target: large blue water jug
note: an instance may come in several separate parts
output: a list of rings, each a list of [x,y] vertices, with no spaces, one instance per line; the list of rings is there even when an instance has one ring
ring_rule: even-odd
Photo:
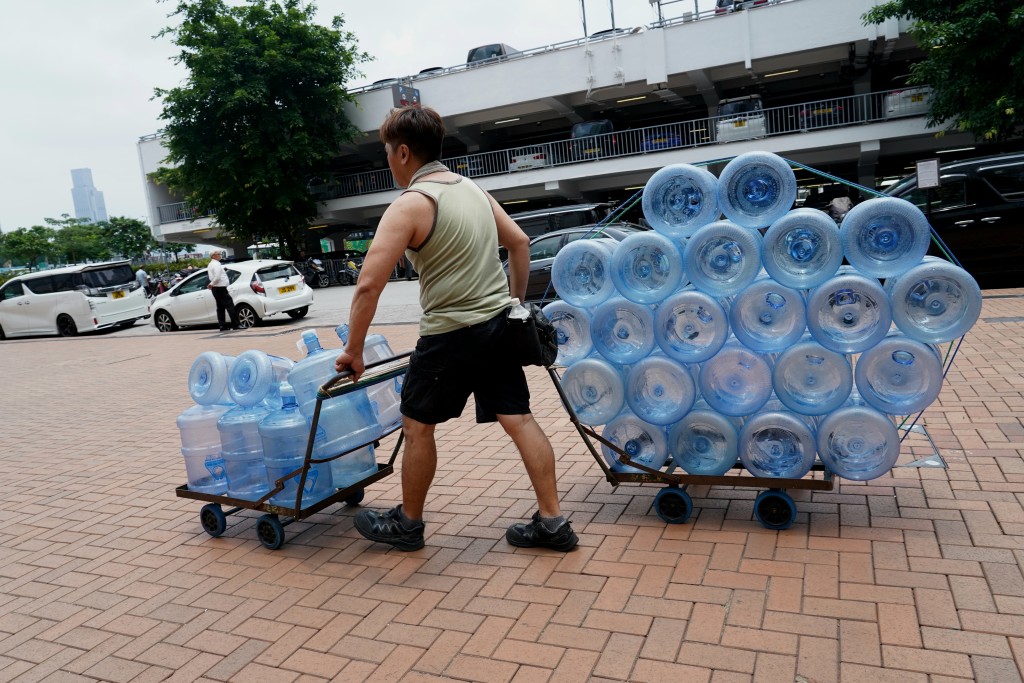
[[[745,420],[739,434],[739,449],[740,459],[747,470],[758,477],[786,478],[799,479],[809,472],[814,463],[816,452],[815,432],[809,419],[787,410],[778,401],[773,401]]]
[[[965,270],[947,261],[927,255],[922,262],[905,272],[886,279],[884,288],[891,301],[893,319],[897,327],[906,335],[926,343],[936,343],[947,342],[962,336],[974,325],[980,315],[982,304],[981,290],[973,277]]]
[[[620,450],[627,454],[633,461],[656,470],[663,468],[668,456],[667,435],[662,427],[650,424],[642,420],[626,409],[605,426],[602,436]],[[624,464],[619,461],[619,455],[606,445],[602,443],[602,451],[611,469],[618,472],[643,472],[638,468]]]
[[[761,269],[762,238],[759,232],[743,228],[729,221],[717,221],[701,228],[687,241],[684,256],[684,272],[696,288],[717,297],[730,296],[739,292],[753,281]]]
[[[770,357],[753,351],[744,346],[733,338],[725,344],[715,356],[701,364],[698,381],[700,394],[712,409],[729,416],[746,416],[756,411],[767,402],[772,392],[772,367]]]
[[[799,340],[806,330],[806,307],[802,294],[767,277],[763,277],[756,280],[736,295],[730,306],[730,328],[738,340],[752,350],[763,353],[780,352]]]
[[[389,431],[400,425],[402,421],[402,415],[400,410],[401,398],[401,392],[404,376],[401,376],[371,385],[366,388],[367,396],[383,431]],[[367,335],[364,343],[363,360],[366,365],[391,358],[395,355],[385,337],[379,334]]]
[[[710,358],[722,348],[729,336],[728,315],[719,301],[706,293],[691,289],[675,293],[658,306],[655,321],[655,338],[658,345],[666,355],[682,363],[700,363]]]
[[[225,413],[218,419],[217,426],[220,436],[229,496],[246,500],[258,500],[270,490],[263,454],[262,442],[258,430],[259,423],[270,412],[260,404],[251,407],[236,406]]]
[[[817,446],[820,459],[827,468],[842,478],[857,481],[865,481],[877,478],[889,472],[897,460],[900,452],[900,441],[897,428],[890,418],[867,405],[858,398],[852,398],[846,405],[830,413],[819,422],[817,430]]]
[[[668,435],[669,450],[674,462],[689,474],[698,475],[720,476],[728,472],[738,461],[738,439],[739,419],[725,416],[713,410],[703,401],[698,401],[690,412],[671,428]]]
[[[718,190],[718,205],[727,219],[745,228],[755,229],[769,226],[792,208],[797,195],[797,185],[795,175],[787,162],[779,156],[766,152],[750,152],[737,156],[726,165],[719,177]]]
[[[587,310],[560,300],[546,305],[542,310],[545,316],[550,320],[556,331],[558,347],[557,363],[566,366],[570,365],[588,356],[594,350],[590,333],[591,317]]]
[[[765,233],[762,254],[763,267],[771,277],[784,286],[802,290],[812,289],[836,274],[843,261],[842,245],[838,227],[831,217],[822,211],[809,208],[792,209],[773,223]]]
[[[807,322],[808,330],[818,342],[828,349],[841,353],[860,353],[872,347],[888,334],[892,319],[891,309],[888,298],[878,281],[856,273],[851,267],[843,266],[835,277],[831,278],[810,292],[807,299]]]
[[[653,355],[639,361],[630,369],[625,382],[625,394],[626,402],[632,412],[646,422],[658,425],[670,425],[682,419],[691,408],[696,397],[696,388],[693,370],[665,356]]]
[[[234,403],[229,392],[229,378],[231,367],[235,360],[235,356],[229,356],[208,350],[197,357],[190,368],[188,379],[188,386],[190,395],[197,405],[233,405]]]
[[[910,415],[925,409],[936,399],[941,389],[943,379],[941,357],[936,348],[898,333],[887,337],[861,355],[856,364],[855,377],[857,389],[864,401],[881,412],[892,415]]]
[[[184,411],[177,417],[176,422],[180,432],[181,450],[185,463],[189,490],[212,494],[224,494],[227,490],[227,481],[220,434],[217,428],[218,421],[231,407],[226,405],[194,405]]]
[[[646,220],[656,231],[671,238],[687,238],[699,228],[715,220],[719,214],[717,195],[718,179],[706,169],[686,164],[676,164],[663,167],[652,176],[644,186],[642,198],[642,209]]]
[[[930,240],[930,227],[924,214],[911,202],[894,197],[877,197],[865,201],[853,207],[842,220],[840,232],[844,253],[848,263],[864,274],[879,278],[886,278],[900,273],[917,264],[926,254]]]
[[[613,365],[598,357],[592,357],[578,361],[566,369],[561,379],[561,384],[569,405],[582,423],[593,426],[607,423],[621,412],[624,402],[624,382],[619,372]]]
[[[624,365],[635,363],[649,355],[655,345],[654,330],[654,316],[650,306],[630,301],[619,295],[597,306],[593,312],[591,324],[591,336],[595,349],[605,358],[615,364]]]
[[[258,425],[258,432],[262,443],[264,460],[270,485],[275,487],[275,481],[303,467],[310,430],[310,422],[300,413],[293,389],[287,382],[281,384],[282,407],[263,418]],[[301,505],[306,507],[325,498],[334,491],[329,464],[325,463],[310,463],[303,485]],[[274,504],[289,507],[295,507],[301,475],[297,474],[285,480],[283,490],[268,499]]]
[[[276,407],[280,406],[279,384],[287,379],[288,372],[294,364],[290,359],[271,355],[259,350],[249,350],[239,355],[232,364],[229,376],[229,392],[234,402],[243,407],[250,407],[266,401]]]
[[[612,240],[601,238],[593,239],[583,238],[570,243],[558,251],[552,264],[551,281],[556,292],[560,298],[573,305],[583,307],[593,307],[608,299],[616,291],[611,275]]]
[[[682,254],[674,242],[665,236],[649,230],[628,236],[615,247],[611,262],[612,278],[618,292],[629,301],[645,304],[658,303],[677,290],[683,277]]]
[[[809,335],[805,335],[801,340],[780,354],[775,360],[772,377],[773,387],[777,398],[789,409],[801,414],[816,416],[823,415],[839,408],[848,398],[853,387],[853,372],[848,356],[825,348]]]

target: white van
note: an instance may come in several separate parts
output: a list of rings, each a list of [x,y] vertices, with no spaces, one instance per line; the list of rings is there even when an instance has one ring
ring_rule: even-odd
[[[764,137],[768,133],[762,100],[759,95],[749,95],[741,97],[721,100],[718,107],[718,114],[716,122],[716,138],[718,142],[727,142],[739,140]]]
[[[79,333],[119,326],[126,327],[150,316],[148,302],[144,289],[138,283],[128,260],[70,266],[24,274],[11,279],[0,288],[0,338],[40,335],[74,336]]]

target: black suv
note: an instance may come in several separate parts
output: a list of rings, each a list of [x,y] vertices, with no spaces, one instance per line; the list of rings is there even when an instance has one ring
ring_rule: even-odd
[[[973,275],[982,288],[1017,287],[1024,286],[1024,152],[947,163],[940,166],[940,186],[929,190],[918,189],[916,176],[910,176],[888,189],[887,194],[909,200],[928,215],[930,223],[965,269]],[[933,245],[930,253],[938,254]]]

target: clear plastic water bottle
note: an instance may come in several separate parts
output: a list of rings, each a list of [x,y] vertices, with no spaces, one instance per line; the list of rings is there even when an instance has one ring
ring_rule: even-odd
[[[763,353],[779,352],[789,347],[802,336],[806,329],[806,307],[802,294],[767,277],[757,279],[738,294],[730,304],[730,328],[738,340],[752,350]]]
[[[556,362],[564,366],[568,366],[588,356],[594,350],[590,332],[591,318],[587,310],[559,300],[546,305],[542,310],[545,316],[552,322],[557,334],[558,351]]]
[[[624,365],[635,363],[649,355],[655,345],[654,330],[654,316],[650,307],[630,301],[622,297],[617,296],[597,306],[594,310],[591,323],[591,336],[595,349],[605,358],[615,364]]]
[[[936,343],[947,342],[962,336],[975,324],[980,315],[982,304],[981,290],[973,277],[965,270],[947,261],[927,255],[922,262],[904,273],[888,278],[885,282],[884,289],[890,299],[894,323],[906,335],[926,343]]]
[[[227,490],[227,480],[220,436],[217,426],[218,421],[231,407],[226,405],[195,405],[180,413],[175,422],[180,432],[181,450],[185,463],[189,490],[212,494],[224,494]]]
[[[625,382],[625,394],[626,402],[632,412],[646,422],[658,425],[670,425],[682,419],[691,408],[696,397],[696,388],[692,370],[665,356],[653,355],[639,361],[630,369]]]
[[[818,342],[828,349],[841,353],[860,353],[872,347],[888,334],[892,319],[891,309],[888,298],[878,281],[856,273],[851,267],[843,266],[835,277],[831,278],[810,292],[807,299],[807,326],[809,331]]]
[[[227,485],[227,494],[232,497],[247,500],[257,500],[270,491],[268,478],[263,456],[262,442],[258,430],[259,423],[270,412],[260,404],[248,407],[238,406],[229,410],[218,419],[217,428],[220,435]]]
[[[402,382],[405,376],[401,376],[371,385],[366,388],[367,396],[376,415],[383,431],[390,431],[402,423],[402,415],[400,410]],[[365,364],[386,360],[393,357],[394,353],[383,335],[373,334],[366,337],[364,345],[363,358]]]
[[[747,470],[758,477],[786,478],[799,479],[809,472],[815,461],[816,445],[813,423],[807,418],[787,410],[778,401],[773,401],[746,420],[739,434],[739,449],[740,459]]]
[[[817,426],[817,445],[819,457],[827,468],[842,478],[855,481],[865,481],[875,479],[889,472],[897,460],[900,452],[900,441],[897,428],[890,418],[867,405],[858,397],[852,397],[847,404],[824,417]]]
[[[744,416],[755,412],[767,402],[772,392],[772,364],[769,356],[757,353],[744,346],[733,338],[725,344],[717,354],[700,366],[698,383],[700,394],[712,409],[729,416]]]
[[[755,229],[769,226],[792,208],[796,198],[797,186],[795,175],[787,162],[779,156],[766,152],[750,152],[737,156],[726,165],[719,177],[718,190],[718,205],[727,219],[745,228]]]
[[[925,409],[937,398],[942,386],[942,369],[941,356],[936,348],[898,333],[887,337],[861,355],[856,364],[855,377],[857,389],[864,401],[881,412],[892,415],[910,415]]]
[[[343,345],[347,344],[349,339],[350,329],[349,325],[345,323],[340,323],[335,329],[335,331],[340,340]]]
[[[920,262],[927,252],[931,233],[929,224],[922,211],[910,202],[896,197],[877,197],[865,201],[853,207],[844,217],[840,226],[840,235],[846,260],[860,272],[873,277],[884,278],[899,274]]]
[[[624,382],[619,372],[613,365],[602,359],[595,357],[591,357],[576,362],[564,371],[561,380],[561,385],[569,404],[581,422],[590,426],[606,424],[622,410],[624,403]]]
[[[626,409],[605,426],[602,436],[630,457],[633,461],[656,470],[663,468],[668,456],[667,439],[663,428],[646,422]],[[606,445],[602,444],[602,451],[612,470],[619,472],[643,472],[636,467],[625,465],[619,461],[619,455]]]
[[[761,269],[762,238],[759,232],[746,229],[728,221],[719,221],[700,228],[687,242],[684,257],[684,271],[697,289],[717,297],[735,295],[753,281]]]
[[[658,345],[666,355],[682,363],[700,363],[707,360],[720,350],[729,337],[728,315],[719,301],[707,294],[693,289],[689,289],[676,293],[660,304],[656,312],[655,337]]]
[[[806,334],[801,340],[780,354],[775,360],[772,377],[773,387],[777,398],[789,409],[801,414],[816,416],[823,415],[839,408],[848,398],[853,387],[853,372],[848,356],[825,348]]]
[[[230,370],[235,360],[235,356],[228,356],[212,351],[208,351],[199,355],[192,364],[188,377],[188,386],[190,395],[197,405],[226,405],[230,406],[234,404],[228,389]]]
[[[713,410],[703,401],[698,401],[693,409],[669,430],[668,439],[669,451],[674,461],[688,474],[697,475],[720,476],[732,469],[738,461],[738,439],[739,419],[727,417]]]
[[[618,292],[628,300],[639,303],[648,304],[659,302],[677,290],[683,275],[682,254],[672,240],[656,232],[647,231],[629,235],[614,248],[611,264],[612,278]]]
[[[271,355],[257,350],[249,350],[236,357],[229,375],[229,392],[234,402],[243,407],[254,406],[270,398],[276,400],[276,405],[280,405],[279,384],[287,379],[288,372],[294,364],[290,359]]]
[[[775,280],[785,286],[801,290],[812,289],[836,274],[843,261],[842,245],[838,227],[831,217],[823,211],[809,208],[800,208],[791,210],[771,224],[764,236],[762,259],[764,269]]]
[[[258,431],[262,444],[264,461],[267,471],[269,484],[274,487],[277,480],[303,467],[308,443],[310,423],[299,411],[294,391],[286,381],[281,386],[282,407],[263,418],[258,425]],[[325,463],[311,463],[307,471],[302,493],[302,505],[308,506],[325,498],[334,491],[329,464]],[[269,499],[272,504],[290,507],[295,507],[301,475],[290,476],[284,483],[284,489]]]
[[[611,259],[613,248],[607,243],[613,240],[603,239],[580,239],[566,245],[556,254],[551,271],[551,282],[559,297],[572,305],[583,307],[595,306],[607,300],[616,291],[611,275]]]
[[[699,228],[715,220],[719,214],[717,194],[718,179],[706,169],[686,164],[676,164],[663,167],[650,178],[644,187],[642,198],[642,208],[645,219],[658,232],[671,238],[687,238]]]

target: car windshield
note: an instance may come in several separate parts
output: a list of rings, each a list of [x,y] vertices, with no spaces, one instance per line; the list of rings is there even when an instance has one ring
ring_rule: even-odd
[[[466,62],[473,62],[480,61],[496,57],[501,56],[503,52],[501,44],[493,44],[476,48],[470,52],[469,58]]]
[[[271,280],[290,278],[298,274],[294,267],[287,263],[283,263],[272,266],[261,268],[257,273],[261,281],[265,282]]]
[[[100,269],[86,270],[81,274],[82,282],[87,286],[93,288],[98,288],[128,284],[134,282],[136,278],[134,272],[129,265],[125,264],[119,264]]]
[[[590,121],[576,124],[573,126],[571,136],[577,138],[597,135],[611,132],[611,124],[607,121]]]
[[[719,115],[724,116],[740,114],[758,111],[761,109],[761,105],[760,100],[754,99],[745,99],[737,101],[722,103],[719,107]]]

